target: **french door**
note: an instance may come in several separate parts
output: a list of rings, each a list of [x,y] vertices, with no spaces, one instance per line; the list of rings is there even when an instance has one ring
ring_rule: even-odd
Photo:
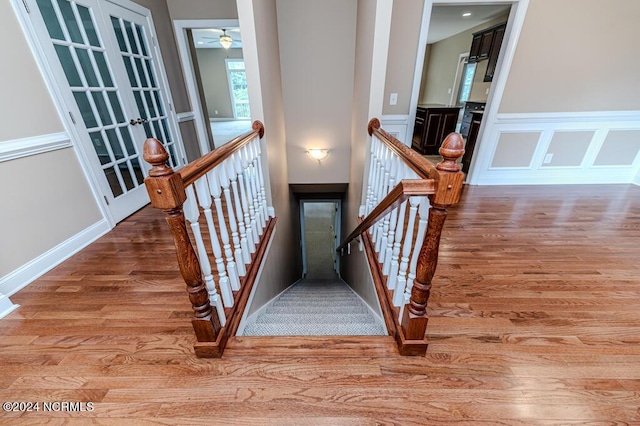
[[[168,90],[164,83],[156,51],[152,42],[154,33],[146,15],[105,0],[28,0],[37,12],[30,14],[40,43],[75,129],[83,155],[103,196],[114,224],[149,203],[143,181],[149,167],[142,161],[142,147],[145,139],[151,137],[161,140],[170,155],[169,162],[172,167],[182,166],[183,152],[173,117],[169,113]]]

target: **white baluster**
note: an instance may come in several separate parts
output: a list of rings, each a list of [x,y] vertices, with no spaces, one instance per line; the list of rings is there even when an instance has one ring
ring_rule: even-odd
[[[376,144],[376,138],[371,136],[370,143],[369,171],[369,175],[366,184],[367,185],[366,192],[365,208],[364,215],[366,216],[370,211],[370,206],[372,202],[373,193],[372,189],[372,185],[374,176],[374,151]]]
[[[374,209],[378,202],[378,194],[377,190],[380,177],[381,162],[379,156],[382,144],[376,140],[376,145],[373,158],[374,164],[374,176],[372,188],[372,195],[371,204],[369,208],[368,215]]]
[[[246,187],[244,177],[244,164],[241,152],[236,152],[234,155],[234,162],[240,188],[241,201],[243,213],[249,252],[253,254],[256,250],[255,244],[257,244],[256,240],[254,240],[252,231],[250,210],[247,195]]]
[[[430,205],[429,201],[427,197],[421,197],[420,205],[418,213],[419,216],[418,229],[416,236],[413,253],[411,259],[407,281],[406,289],[403,297],[404,301],[400,309],[400,318],[402,318],[402,311],[405,305],[410,302],[410,297],[417,270],[417,263],[420,251],[423,245],[428,221],[428,212]]]
[[[252,151],[246,146],[244,148],[244,152],[247,157],[249,164],[248,164],[246,177],[250,190],[250,202],[253,206],[254,215],[252,218],[252,225],[255,219],[255,228],[257,232],[256,241],[259,241],[259,236],[261,236],[263,231],[261,214],[259,205],[255,175],[255,169],[253,163]]]
[[[419,202],[419,197],[410,197],[409,202],[410,206],[406,234],[405,232],[404,243],[402,249],[402,254],[396,286],[393,297],[393,302],[394,306],[400,306],[402,302],[406,283],[407,272],[409,257],[413,243],[413,237],[416,213],[417,213],[417,205]]]
[[[389,214],[390,218],[389,229],[387,238],[387,242],[385,250],[385,255],[383,261],[383,275],[389,275],[390,267],[395,236],[395,231],[397,226],[398,208],[396,207]],[[397,156],[393,155],[391,161],[391,169],[389,185],[391,189],[399,183],[401,179],[399,179],[399,172],[398,162],[400,161]]]
[[[253,197],[251,189],[251,180],[249,162],[249,158],[246,151],[246,146],[240,150],[240,154],[242,159],[243,177],[246,188],[246,193],[250,217],[250,226],[253,242],[258,245],[259,240],[258,227],[256,219],[256,213],[253,202]],[[255,250],[255,246],[252,252],[252,254]]]
[[[197,180],[194,185],[196,189],[197,196],[199,204],[203,209],[206,219],[215,260],[219,278],[219,285],[224,305],[231,308],[234,304],[234,301],[228,276],[222,256],[222,252],[215,227],[211,206],[212,202],[207,180],[206,176]]]
[[[380,194],[379,189],[382,179],[383,174],[381,157],[383,150],[383,144],[379,142],[378,143],[375,160],[376,161],[373,191],[373,201],[370,213],[374,209],[380,201]],[[372,228],[372,239],[374,242],[377,241],[378,221]]]
[[[230,191],[230,180],[227,171],[229,160],[228,158],[214,170],[218,172],[218,176],[222,187],[227,209],[228,223],[231,230],[231,237],[233,245],[233,254],[236,261],[236,266],[238,274],[241,277],[246,274],[245,266],[243,260],[237,223]]]
[[[226,260],[226,264],[232,290],[236,291],[240,289],[240,284],[237,270],[230,244],[229,235],[222,207],[220,183],[217,174],[217,169],[213,169],[206,174],[209,182],[209,189],[211,194],[214,198],[214,206],[215,204],[218,220],[218,229]]]
[[[263,213],[266,221],[269,219],[265,187],[264,178],[261,159],[261,150],[260,139],[256,137],[254,141],[257,153],[258,177],[259,178],[261,199],[262,199]]]
[[[224,313],[224,307],[213,278],[211,266],[205,246],[198,221],[199,215],[199,211],[194,190],[192,184],[186,188],[187,198],[183,206],[185,217],[189,222],[195,238],[198,256],[200,265],[208,292],[209,296],[210,304],[215,307],[222,326],[226,324],[226,317]]]
[[[251,154],[252,180],[252,185],[256,187],[253,189],[255,192],[255,203],[254,207],[257,213],[257,219],[259,219],[259,224],[258,231],[261,236],[266,225],[267,215],[264,213],[267,209],[263,210],[263,204],[261,195],[260,190],[260,186],[258,172],[258,163],[257,152],[255,149],[255,144],[252,142],[247,145],[248,150]]]
[[[398,210],[397,228],[396,229],[393,247],[390,264],[389,273],[387,280],[387,288],[394,291],[398,277],[399,267],[399,260],[401,247],[401,243],[403,236],[404,228],[404,224],[406,216],[406,210],[407,200],[401,204]]]
[[[380,241],[378,250],[379,254],[379,262],[384,264],[388,237],[390,226],[391,213],[387,213],[384,217],[382,222]],[[385,157],[385,174],[383,186],[383,193],[385,198],[388,195],[392,188],[393,179],[392,178],[393,158],[395,157],[390,149],[387,146],[387,153]]]
[[[228,176],[230,177],[231,185],[233,193],[234,204],[236,212],[236,216],[239,228],[240,236],[241,257],[243,265],[249,264],[251,262],[245,225],[241,201],[238,189],[237,178],[238,180],[238,173],[236,167],[236,161],[233,154],[226,162]]]

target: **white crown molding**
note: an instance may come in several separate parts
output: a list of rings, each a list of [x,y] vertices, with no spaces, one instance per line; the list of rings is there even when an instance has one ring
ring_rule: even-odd
[[[55,133],[12,140],[0,142],[0,162],[7,161],[38,154],[65,148],[72,146],[69,135],[64,131],[59,133]]]
[[[6,275],[0,278],[0,294],[5,294],[10,296],[26,286],[36,279],[79,251],[109,231],[110,227],[106,220],[102,219],[25,264]]]
[[[188,111],[184,112],[178,113],[176,115],[178,123],[186,122],[195,120],[195,113],[192,111]]]

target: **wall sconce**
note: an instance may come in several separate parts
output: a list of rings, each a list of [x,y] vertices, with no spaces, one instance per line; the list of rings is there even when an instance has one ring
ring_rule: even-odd
[[[309,149],[307,152],[310,156],[318,161],[318,163],[327,158],[329,151],[328,149]]]

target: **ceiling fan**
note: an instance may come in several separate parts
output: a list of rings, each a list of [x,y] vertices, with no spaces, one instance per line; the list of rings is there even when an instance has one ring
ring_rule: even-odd
[[[235,42],[237,47],[240,41],[239,29],[236,28],[232,29],[223,29],[211,28],[213,29],[199,30],[194,30],[194,37],[197,41],[197,45],[208,44],[206,45],[216,44],[221,46],[225,49],[229,49]],[[208,33],[219,33],[218,37],[206,35]],[[238,33],[233,37],[226,32],[226,31]]]

